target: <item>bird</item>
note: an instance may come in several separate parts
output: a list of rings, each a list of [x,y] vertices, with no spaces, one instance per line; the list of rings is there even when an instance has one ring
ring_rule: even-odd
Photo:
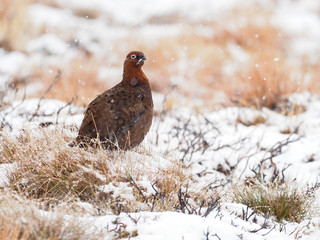
[[[102,146],[106,149],[114,149],[129,150],[140,144],[144,139],[152,124],[153,114],[153,102],[150,84],[148,79],[142,70],[146,58],[143,52],[139,51],[132,51],[127,54],[124,63],[122,81],[110,89],[97,96],[88,106],[86,110],[76,138],[74,143],[80,147],[96,145],[98,138]]]

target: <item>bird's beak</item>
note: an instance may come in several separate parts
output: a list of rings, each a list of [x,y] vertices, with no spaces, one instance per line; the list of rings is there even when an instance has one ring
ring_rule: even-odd
[[[140,64],[144,63],[145,59],[146,60],[148,59],[144,56],[143,56],[137,61],[136,65],[140,65]]]

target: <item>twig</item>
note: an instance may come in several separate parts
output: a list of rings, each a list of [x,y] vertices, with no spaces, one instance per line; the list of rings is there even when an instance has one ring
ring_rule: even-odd
[[[141,217],[141,213],[140,216],[137,218],[133,218],[127,211],[126,214],[135,224],[137,224]]]
[[[60,68],[57,72],[57,73],[53,79],[49,86],[44,92],[40,98],[38,102],[37,108],[36,109],[34,113],[29,120],[30,122],[34,117],[38,116],[38,112],[40,108],[42,100],[44,99],[47,94],[57,82],[61,80],[61,71]]]
[[[216,199],[211,198],[210,202],[208,202],[208,206],[206,212],[201,216],[203,217],[207,217],[218,205],[220,199],[219,195]]]
[[[26,97],[26,83],[24,86],[24,93],[22,98],[20,102],[20,103],[13,107],[11,102],[11,110],[6,112],[2,117],[2,121],[0,127],[7,126],[12,130],[13,129],[11,125],[6,121],[6,116],[13,112],[16,109],[25,101]],[[9,80],[5,83],[6,87],[5,92],[8,92],[9,86],[8,84]],[[0,108],[2,107],[2,102],[5,95],[4,95],[1,97]],[[15,100],[16,96],[18,89],[16,89],[14,98]]]
[[[256,168],[250,169],[256,176],[259,180],[264,180],[264,176],[262,172],[263,166],[263,165],[266,161],[270,161],[271,165],[272,168],[273,166],[273,174],[271,180],[271,182],[273,182],[277,179],[279,179],[279,171],[277,167],[277,166],[273,160],[276,157],[284,153],[284,152],[283,148],[291,143],[299,141],[302,137],[303,136],[299,136],[293,139],[292,138],[293,135],[297,135],[294,133],[292,133],[284,140],[276,143],[268,149],[269,148],[263,148],[259,149],[266,152],[265,153],[263,157],[260,161]],[[281,172],[282,176],[282,181],[284,181],[284,171],[291,165],[287,165]],[[300,125],[296,128],[297,129],[298,129]],[[265,156],[268,154],[270,156]]]
[[[247,221],[252,217],[255,213],[253,210],[250,215],[249,212],[249,207],[248,205],[245,212],[244,208],[242,208],[242,220]]]
[[[130,174],[128,179],[131,184],[136,188],[146,204],[149,206],[147,197],[146,197],[142,191],[134,180]]]
[[[270,229],[271,230],[266,233],[267,234],[262,234],[262,236],[264,236],[268,235],[271,231],[275,229],[275,225]]]
[[[56,124],[58,124],[58,118],[61,111],[72,104],[73,103],[75,99],[73,97],[69,102],[58,110],[56,114],[57,115],[56,118]]]

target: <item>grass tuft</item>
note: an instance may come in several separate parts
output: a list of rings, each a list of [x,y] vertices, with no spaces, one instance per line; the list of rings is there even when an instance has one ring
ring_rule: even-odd
[[[275,62],[270,57],[269,60],[253,60],[248,70],[238,74],[237,79],[238,80],[230,94],[233,103],[237,105],[254,107],[258,109],[265,107],[274,110],[282,111],[281,107],[281,103],[285,101],[286,97],[298,91],[299,86],[298,82],[290,76],[290,70],[284,63]]]
[[[248,206],[253,209],[268,216],[274,216],[278,222],[286,221],[295,222],[301,222],[311,211],[312,197],[305,192],[299,190],[297,187],[285,184],[275,183],[263,184],[259,183],[255,183],[248,186],[241,186],[234,189],[233,196],[233,200],[238,203],[241,203]]]

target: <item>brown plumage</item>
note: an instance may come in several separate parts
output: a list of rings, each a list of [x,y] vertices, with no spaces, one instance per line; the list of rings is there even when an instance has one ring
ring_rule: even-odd
[[[141,143],[149,130],[152,123],[153,111],[153,103],[149,81],[141,69],[146,59],[143,53],[138,51],[132,51],[127,56],[124,63],[123,80],[112,88],[106,91],[93,100],[88,106],[75,143],[81,146],[94,143],[93,139],[99,138],[105,148],[112,149],[119,148],[125,150],[130,149]]]

